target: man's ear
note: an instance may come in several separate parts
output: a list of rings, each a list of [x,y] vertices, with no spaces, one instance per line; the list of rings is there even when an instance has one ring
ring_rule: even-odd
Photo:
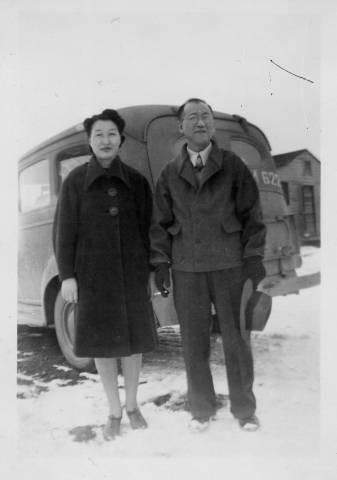
[[[181,123],[180,121],[179,125],[178,129],[179,127],[179,132],[182,133],[183,133],[182,121]]]

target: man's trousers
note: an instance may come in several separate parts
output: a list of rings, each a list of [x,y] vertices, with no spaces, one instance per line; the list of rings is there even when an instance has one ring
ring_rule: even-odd
[[[240,334],[240,301],[244,280],[242,268],[232,268],[224,270],[207,272],[191,272],[173,271],[174,302],[180,324],[184,358],[187,376],[188,396],[191,412],[193,417],[200,420],[206,420],[216,413],[216,397],[209,363],[210,353],[210,333],[212,324],[211,309],[211,304],[214,304],[221,333],[225,357],[231,412],[237,419],[244,419],[254,414],[256,407],[256,402],[253,392],[253,360],[250,345],[245,342]]]

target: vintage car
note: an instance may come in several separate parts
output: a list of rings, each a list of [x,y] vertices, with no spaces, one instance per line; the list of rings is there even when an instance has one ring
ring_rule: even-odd
[[[58,342],[67,361],[76,368],[87,369],[93,360],[76,357],[73,352],[74,328],[74,305],[65,303],[60,293],[60,283],[52,245],[52,225],[57,198],[62,181],[75,166],[88,161],[90,153],[82,125],[77,125],[51,138],[24,155],[19,162],[19,211],[18,316],[19,322],[41,326],[55,326]],[[231,115],[215,111],[216,140],[219,146],[238,154],[250,169],[259,187],[264,218],[267,228],[267,238],[264,261],[267,275],[259,289],[272,296],[296,293],[301,289],[319,283],[319,274],[297,278],[296,269],[301,266],[300,247],[294,220],[287,207],[271,153],[271,148],[265,134],[257,127],[240,116]],[[121,157],[125,162],[138,170],[146,177],[153,189],[160,172],[166,163],[170,161],[185,141],[179,130],[175,107],[162,105],[128,106],[118,110],[126,121],[125,142],[122,148]],[[156,293],[152,280],[152,304],[159,326],[177,323],[171,294],[166,300]]]

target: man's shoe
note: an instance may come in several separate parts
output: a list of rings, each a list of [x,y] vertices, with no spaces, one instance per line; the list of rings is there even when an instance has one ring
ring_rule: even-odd
[[[145,429],[149,426],[148,425],[145,419],[138,408],[135,409],[131,411],[127,411],[127,415],[129,419],[132,429]]]
[[[203,420],[199,420],[195,418],[193,418],[189,421],[188,426],[189,430],[193,433],[200,433],[208,429],[210,425],[210,421],[209,419]]]
[[[260,423],[258,418],[254,415],[251,416],[244,419],[239,419],[239,424],[241,428],[242,429],[246,431],[252,432],[258,430],[260,427]]]
[[[123,417],[116,417],[112,415],[109,415],[106,425],[103,428],[103,435],[104,439],[108,441],[116,439],[115,438],[115,437],[120,435],[120,431],[121,419]]]

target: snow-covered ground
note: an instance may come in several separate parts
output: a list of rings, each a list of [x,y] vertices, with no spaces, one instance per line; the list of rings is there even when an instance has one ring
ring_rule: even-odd
[[[272,315],[264,332],[254,333],[252,342],[255,360],[255,391],[262,428],[254,433],[242,432],[229,411],[228,404],[219,410],[216,419],[209,430],[201,434],[190,433],[186,427],[189,417],[188,411],[167,408],[183,397],[186,390],[185,374],[183,369],[144,365],[139,388],[139,399],[143,412],[149,423],[149,429],[145,431],[131,431],[126,419],[122,420],[122,436],[113,442],[104,442],[100,428],[106,419],[107,407],[103,391],[96,375],[82,374],[83,382],[70,386],[56,379],[45,385],[35,382],[35,389],[39,389],[39,394],[35,394],[31,387],[25,398],[17,401],[18,421],[18,452],[21,459],[30,462],[52,457],[73,459],[81,457],[86,462],[88,458],[95,462],[114,459],[140,459],[145,457],[155,459],[206,459],[216,462],[227,460],[241,462],[251,459],[269,461],[273,459],[285,461],[273,474],[274,478],[291,478],[284,469],[288,461],[301,459],[301,465],[318,460],[320,449],[319,441],[320,397],[319,356],[319,303],[320,286],[304,290],[300,294],[274,298]],[[311,273],[320,269],[319,248],[305,247],[301,251],[304,263],[298,274]],[[218,362],[212,365],[217,394],[227,395],[225,367]],[[166,394],[171,400],[159,406],[153,401]],[[214,348],[221,348],[216,342]],[[163,471],[160,478],[166,478]],[[49,390],[43,391],[44,386]]]

